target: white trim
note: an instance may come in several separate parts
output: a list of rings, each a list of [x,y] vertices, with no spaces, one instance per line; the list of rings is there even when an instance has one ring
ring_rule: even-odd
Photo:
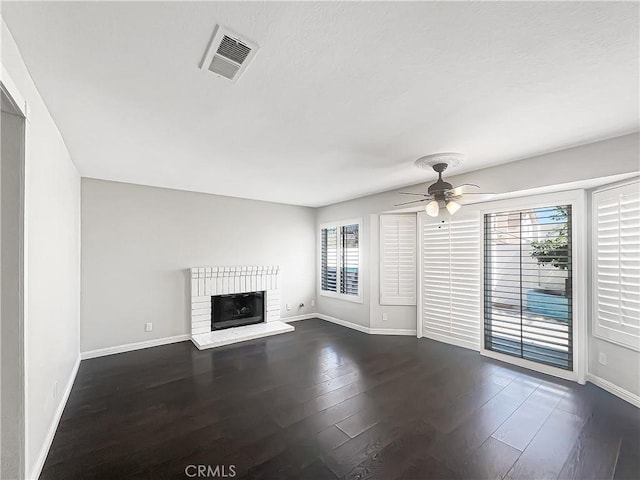
[[[588,263],[588,229],[587,194],[586,190],[580,190],[575,201],[572,205],[572,223],[574,230],[572,237],[574,259],[578,261],[578,273],[572,264],[573,279],[572,277],[573,294],[572,305],[578,304],[574,309],[574,317],[572,321],[575,335],[574,344],[574,369],[576,373],[578,383],[584,385],[587,379],[588,359],[588,327],[589,317],[587,276],[591,267]]]
[[[416,216],[417,217],[416,236],[417,247],[416,256],[417,267],[416,270],[417,277],[416,282],[417,294],[416,317],[416,334],[417,338],[422,338],[424,335],[423,316],[424,308],[424,300],[423,283],[424,277],[423,254],[423,239],[424,215],[419,211]]]
[[[370,328],[368,333],[374,335],[390,335],[411,336],[416,336],[416,329],[404,329],[382,328]]]
[[[322,283],[321,278],[318,284],[317,291],[320,296],[342,300],[362,304],[363,303],[363,218],[355,218],[351,219],[321,223],[318,227],[317,236],[317,272],[322,272],[322,230],[329,228],[337,228],[349,225],[358,225],[358,254],[359,252],[358,267],[359,276],[358,281],[358,294],[356,295],[339,293],[339,292],[326,291],[322,289]],[[337,289],[340,289],[341,273],[340,265],[337,265],[336,280]],[[340,260],[340,255],[338,255],[338,263]],[[338,237],[338,245],[340,244]]]
[[[315,318],[319,318],[319,314],[311,313],[309,314],[305,314],[283,318],[280,318],[280,321],[283,322],[288,323],[293,322],[310,319]]]
[[[381,328],[372,328],[364,326],[348,321],[340,319],[323,314],[318,314],[311,315],[311,318],[316,318],[348,328],[364,333],[372,335],[389,335],[412,336],[416,335],[416,329],[403,329]]]
[[[639,408],[640,408],[640,396],[632,393],[602,378],[588,372],[587,377],[587,381],[597,386],[631,404]]]
[[[323,314],[317,314],[316,317],[329,322],[345,327],[353,329],[359,331],[363,333],[370,333],[370,328],[351,322],[333,317]]]
[[[572,190],[570,191],[526,197],[521,197],[482,204],[480,210],[481,231],[483,236],[480,249],[484,248],[484,215],[488,213],[494,213],[512,210],[528,209],[569,204],[572,208],[572,256],[574,260],[572,266],[573,304],[573,371],[565,370],[491,351],[484,348],[484,312],[482,311],[481,337],[480,351],[482,355],[524,367],[536,371],[584,384],[586,380],[587,352],[587,320],[585,307],[587,302],[586,286],[587,256],[586,192],[582,190]],[[484,295],[484,253],[480,255],[481,269],[481,299]]]
[[[364,303],[363,299],[361,294],[357,295],[338,293],[330,291],[325,291],[320,288],[319,295],[328,298],[332,298],[361,304]],[[358,287],[360,291],[360,284]]]
[[[359,224],[360,226],[362,223],[362,218],[350,218],[350,219],[334,221],[324,222],[319,225],[319,229],[328,228],[339,227],[349,225]]]
[[[473,342],[466,341],[462,340],[429,332],[428,333],[424,333],[423,337],[426,338],[448,344],[472,350],[478,352],[481,347]]]
[[[29,185],[30,167],[29,156],[30,152],[29,147],[29,141],[31,134],[31,125],[28,115],[24,123],[23,147],[21,175],[22,189],[21,195],[22,205],[21,221],[22,237],[20,244],[22,249],[21,283],[22,305],[22,313],[20,321],[22,322],[23,362],[23,370],[24,378],[23,382],[24,404],[22,408],[22,412],[24,420],[24,455],[22,469],[22,473],[25,473],[28,467],[26,463],[29,459],[29,427],[30,421],[27,409],[29,403],[29,385],[27,381],[29,369],[28,361],[29,357],[29,344],[27,340],[25,332],[29,332],[29,291],[27,287],[28,283],[29,261],[29,222],[25,220],[29,219]],[[27,105],[25,101],[25,112],[27,112]]]
[[[63,412],[65,408],[77,374],[81,360],[81,356],[78,355],[67,383],[64,392],[49,428],[41,448],[40,452],[28,478],[33,479],[38,479],[40,475],[51,446]]]
[[[138,350],[158,346],[170,344],[189,340],[192,336],[189,334],[174,336],[132,343],[111,347],[82,352],[81,355],[82,360],[105,356],[115,354]]]
[[[631,178],[627,179],[601,186],[592,191],[592,193],[596,193],[605,191],[615,189],[626,186],[631,185],[640,181],[640,176],[635,175]]]
[[[22,116],[26,119],[28,118],[28,106],[26,101],[19,91],[15,83],[10,75],[3,65],[0,73],[2,74],[1,80],[2,86],[3,86],[15,107],[18,109]]]
[[[19,386],[22,396],[19,407],[19,425],[20,457],[18,461],[18,476],[24,476],[29,466],[29,420],[27,412],[28,398],[28,343],[26,337],[28,318],[28,291],[26,287],[28,283],[27,275],[28,269],[28,221],[28,184],[27,180],[28,150],[28,142],[30,126],[27,103],[4,66],[1,69],[0,87],[23,119],[19,163],[19,192],[18,219],[19,223],[18,232],[18,316],[17,320],[18,328],[18,350]]]
[[[524,359],[485,349],[482,347],[480,351],[480,355],[507,363],[552,376],[576,382],[576,376],[575,372]]]

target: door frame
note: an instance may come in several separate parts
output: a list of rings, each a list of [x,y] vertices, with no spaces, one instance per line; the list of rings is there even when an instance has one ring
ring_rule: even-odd
[[[18,346],[19,356],[17,365],[19,372],[20,397],[19,440],[19,450],[21,454],[18,460],[18,470],[19,478],[25,478],[29,475],[27,471],[28,423],[26,409],[28,397],[27,372],[27,344],[25,335],[27,314],[27,291],[25,287],[27,283],[26,273],[27,269],[27,224],[25,220],[27,216],[26,178],[27,172],[27,150],[30,122],[28,113],[28,105],[7,70],[2,66],[1,70],[0,85],[1,94],[6,96],[14,112],[8,112],[24,119],[21,139],[19,173],[20,180],[19,185],[18,226],[18,320]]]
[[[480,325],[480,354],[485,356],[543,373],[584,384],[586,380],[588,342],[587,337],[588,322],[586,277],[588,272],[586,192],[585,190],[571,190],[569,191],[515,198],[481,204],[480,219],[482,236],[480,258],[481,266],[480,270],[481,276],[480,282],[482,303]],[[484,289],[485,285],[484,272],[484,245],[485,241],[484,232],[484,215],[506,211],[555,206],[559,205],[572,205],[572,306],[573,310],[572,327],[573,353],[573,370],[569,371],[555,367],[485,349],[484,328]]]

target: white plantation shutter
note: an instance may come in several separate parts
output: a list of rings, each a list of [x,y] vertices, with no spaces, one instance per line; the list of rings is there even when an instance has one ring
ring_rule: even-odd
[[[476,350],[480,349],[480,326],[481,322],[480,299],[480,251],[481,235],[479,214],[454,215],[445,219],[433,218],[421,213],[420,217],[421,267],[421,285],[422,293],[420,309],[423,336],[437,340]]]
[[[331,228],[323,228],[321,231],[321,288],[326,291],[337,292],[338,241],[338,232],[336,227]]]
[[[593,196],[592,212],[593,216],[593,318],[595,335],[640,351],[640,181],[634,183],[595,192]]]
[[[408,215],[380,215],[380,304],[385,305],[416,305],[416,214]]]

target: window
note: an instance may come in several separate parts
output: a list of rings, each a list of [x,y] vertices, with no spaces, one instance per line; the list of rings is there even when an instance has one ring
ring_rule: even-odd
[[[596,336],[640,351],[640,196],[639,187],[640,183],[637,181],[630,184],[597,191],[593,194],[592,212],[593,246],[593,328]]]
[[[353,220],[322,225],[320,233],[321,247],[320,253],[321,273],[321,295],[341,298],[358,302],[361,302],[360,287],[360,262],[359,234],[361,226],[361,220]]]
[[[380,305],[416,305],[416,214],[405,214],[401,215],[380,215]]]
[[[570,205],[552,206],[488,214],[484,216],[485,237],[484,260],[484,333],[485,349],[568,370],[573,370],[572,247],[572,210]]]

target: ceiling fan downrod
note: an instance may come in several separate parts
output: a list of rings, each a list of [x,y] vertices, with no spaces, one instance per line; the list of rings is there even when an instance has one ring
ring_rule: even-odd
[[[428,187],[428,193],[433,195],[437,197],[441,196],[444,201],[445,192],[450,190],[454,187],[448,182],[447,182],[442,179],[442,173],[447,169],[448,165],[447,163],[440,163],[433,165],[432,169],[438,173],[438,180],[434,183]]]

